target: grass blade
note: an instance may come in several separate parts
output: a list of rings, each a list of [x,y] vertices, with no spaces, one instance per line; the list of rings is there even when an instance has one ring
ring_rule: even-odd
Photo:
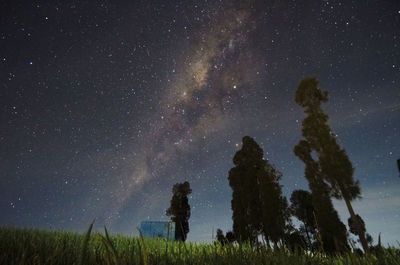
[[[143,263],[144,265],[148,265],[148,251],[141,231],[138,227],[139,234],[143,247]]]
[[[87,255],[88,249],[88,245],[91,233],[95,220],[93,220],[88,229],[85,235],[85,237],[82,244],[80,262],[79,264],[81,265],[85,265],[87,264],[87,260],[88,256]]]

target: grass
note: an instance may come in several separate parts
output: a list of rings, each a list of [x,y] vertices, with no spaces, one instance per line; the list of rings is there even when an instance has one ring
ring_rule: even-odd
[[[68,232],[54,232],[29,229],[0,228],[0,264],[14,265],[45,264],[57,265],[62,264],[90,265],[95,264],[116,264],[120,265],[131,264],[158,265],[169,264],[183,264],[202,265],[247,264],[251,265],[262,264],[304,264],[311,265],[316,264],[320,265],[329,264],[335,265],[348,264],[386,264],[391,265],[400,264],[400,251],[392,247],[383,249],[378,253],[361,256],[351,253],[340,256],[328,256],[320,253],[313,256],[301,252],[292,253],[286,250],[275,251],[264,248],[257,250],[251,248],[248,244],[229,246],[223,246],[219,244],[201,244],[195,243],[169,242],[162,239],[157,240],[138,237],[129,237],[118,235],[110,235],[106,229],[104,234],[92,233],[92,224],[84,235]]]

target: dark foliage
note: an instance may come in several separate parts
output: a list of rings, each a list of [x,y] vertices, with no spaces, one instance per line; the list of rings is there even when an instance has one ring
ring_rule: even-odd
[[[348,218],[348,225],[350,229],[350,232],[356,235],[357,235],[360,233],[366,233],[365,224],[362,218],[357,214],[355,217],[356,218]]]
[[[189,232],[189,223],[188,221],[190,217],[190,206],[188,202],[188,196],[192,191],[189,182],[185,181],[184,183],[178,183],[173,186],[173,196],[171,200],[171,206],[167,209],[166,214],[167,216],[171,216],[171,220],[175,222],[175,239],[178,240],[185,241]]]
[[[228,242],[231,243],[235,242],[236,240],[234,233],[232,231],[228,231],[226,234],[226,236],[225,236]]]
[[[307,116],[303,121],[302,134],[307,141],[311,149],[317,152],[319,161],[318,162],[322,178],[330,184],[330,189],[331,195],[344,200],[348,209],[353,223],[360,222],[355,214],[350,201],[356,198],[360,197],[360,192],[359,182],[354,180],[353,175],[354,169],[344,149],[340,148],[336,140],[336,136],[331,130],[327,122],[329,117],[323,111],[321,107],[321,103],[328,101],[328,95],[327,91],[322,91],[318,86],[318,81],[314,78],[307,78],[301,81],[297,89],[295,97],[296,103],[303,107]],[[365,237],[365,231],[357,229],[360,241],[365,251],[368,251],[368,246]],[[363,224],[354,224],[355,227],[361,227]]]
[[[216,240],[223,245],[225,245],[227,242],[227,240],[223,233],[224,232],[220,229],[217,229],[216,234]]]
[[[221,245],[230,244],[234,243],[236,240],[234,235],[232,231],[228,231],[224,237],[224,235],[222,230],[221,229],[217,229],[216,234],[216,241],[220,243]]]
[[[282,175],[272,167],[267,161],[263,159],[263,151],[255,141],[250,136],[244,136],[241,150],[237,151],[233,159],[235,167],[230,170],[229,175],[229,183],[233,191],[232,202],[231,202],[233,214],[233,231],[236,237],[239,242],[247,240],[253,244],[257,243],[258,235],[263,234],[266,239],[276,243],[283,237],[287,215],[287,205],[286,198],[282,197],[279,181]]]
[[[291,204],[290,209],[292,214],[300,220],[304,225],[301,230],[303,230],[307,238],[308,245],[312,246],[312,239],[315,233],[316,226],[315,222],[314,211],[314,207],[312,203],[312,196],[310,192],[303,190],[296,190],[292,192],[290,200]]]
[[[307,249],[308,243],[307,245],[306,240],[305,238],[300,231],[294,231],[286,236],[285,240],[285,244],[287,248],[294,252],[297,250],[303,250]]]
[[[309,187],[311,191],[312,200],[312,204],[314,208],[314,218],[317,237],[318,249],[329,253],[349,251],[349,247],[347,243],[347,234],[345,225],[341,222],[337,212],[334,208],[330,196],[330,188],[323,180],[319,166],[319,164],[311,157],[311,149],[307,141],[301,140],[294,150],[295,154],[305,163],[305,176],[309,183]]]

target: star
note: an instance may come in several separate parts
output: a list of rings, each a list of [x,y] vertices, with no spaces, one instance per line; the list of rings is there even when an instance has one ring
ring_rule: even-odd
[[[227,178],[243,136],[252,136],[262,147],[264,153],[282,174],[280,183],[288,200],[294,189],[309,189],[302,162],[294,155],[293,148],[301,137],[302,123],[305,114],[295,100],[295,91],[302,78],[315,75],[321,88],[328,91],[329,99],[324,105],[333,134],[349,155],[356,179],[360,180],[363,199],[353,205],[366,222],[368,232],[376,239],[379,232],[383,233],[383,244],[395,244],[400,235],[396,228],[400,221],[396,193],[399,188],[395,147],[399,145],[399,103],[398,84],[400,80],[398,63],[400,39],[397,27],[400,11],[394,2],[364,1],[334,3],[311,1],[302,6],[289,2],[278,5],[269,1],[201,1],[194,5],[172,1],[168,4],[155,2],[150,5],[106,3],[63,4],[57,3],[27,5],[23,10],[14,1],[6,1],[1,11],[2,22],[0,58],[1,62],[0,101],[2,112],[0,129],[2,186],[0,192],[8,204],[0,205],[0,224],[48,228],[50,219],[54,229],[84,231],[95,216],[97,226],[110,225],[111,232],[131,235],[143,218],[169,220],[164,214],[170,198],[173,184],[188,180],[193,188],[193,197],[188,201],[196,209],[191,217],[193,224],[188,239],[192,241],[210,241],[206,235],[210,227],[220,227],[225,231],[232,230],[231,189]],[[336,207],[343,220],[348,220],[342,204]],[[372,207],[375,198],[381,199],[379,207]],[[385,219],[385,227],[378,226]]]

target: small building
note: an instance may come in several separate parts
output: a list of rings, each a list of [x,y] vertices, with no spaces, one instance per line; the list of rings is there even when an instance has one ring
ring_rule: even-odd
[[[142,221],[140,225],[140,229],[143,236],[143,237],[158,238],[163,238],[169,240],[175,240],[175,222],[169,221]]]

